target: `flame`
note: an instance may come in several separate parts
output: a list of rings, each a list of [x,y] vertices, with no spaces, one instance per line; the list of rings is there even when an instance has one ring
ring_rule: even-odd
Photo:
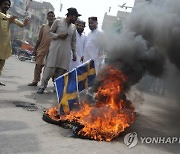
[[[127,100],[124,94],[124,86],[127,80],[127,79],[124,74],[120,71],[114,68],[110,67],[106,67],[106,73],[101,76],[99,76],[99,78],[102,82],[97,91],[96,96],[96,102],[93,106],[88,103],[84,102],[81,108],[77,111],[71,111],[69,115],[63,116],[62,115],[61,120],[67,120],[73,123],[76,123],[84,127],[80,130],[79,132],[78,130],[78,135],[85,136],[92,139],[103,141],[103,140],[108,141],[110,141],[117,136],[133,123],[134,123],[135,119],[135,115],[134,108],[131,103],[131,102]]]
[[[46,111],[45,112],[46,116],[47,114],[51,119],[56,121],[60,121],[60,117],[58,113],[58,108],[56,107],[52,107]]]

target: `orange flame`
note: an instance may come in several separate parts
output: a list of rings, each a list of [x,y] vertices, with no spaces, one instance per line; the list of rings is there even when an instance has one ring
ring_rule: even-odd
[[[58,112],[58,108],[56,107],[52,107],[46,111],[45,114],[47,114],[51,119],[56,121],[60,121],[60,117]]]
[[[113,138],[117,136],[122,132],[128,127],[135,121],[135,115],[134,108],[131,103],[130,101],[126,100],[125,96],[123,92],[124,85],[127,79],[123,73],[117,69],[110,67],[105,68],[108,70],[106,74],[99,78],[103,81],[102,83],[98,89],[96,95],[96,100],[97,100],[95,105],[91,105],[87,103],[83,102],[83,104],[80,110],[76,111],[71,111],[70,114],[65,116],[61,117],[61,120],[67,120],[74,123],[74,122],[79,124],[83,126],[83,127],[78,133],[78,135],[85,136],[89,138],[102,141],[103,140],[107,141],[111,141]]]

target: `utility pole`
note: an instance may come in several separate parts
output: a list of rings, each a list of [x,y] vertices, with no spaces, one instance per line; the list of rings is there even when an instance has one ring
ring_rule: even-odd
[[[61,12],[63,8],[63,4],[62,4],[61,0],[60,1],[60,10],[59,11]]]

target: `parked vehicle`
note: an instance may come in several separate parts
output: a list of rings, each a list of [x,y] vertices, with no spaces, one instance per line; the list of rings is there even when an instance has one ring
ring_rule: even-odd
[[[16,39],[14,39],[14,41],[13,39],[11,43],[12,47],[12,54],[14,55],[18,55],[18,54],[20,50],[27,50],[31,52],[33,52],[34,48],[32,45],[25,41],[20,40]]]
[[[32,51],[31,51],[20,49],[18,53],[18,59],[21,61],[31,60],[31,62],[34,62],[35,60],[35,56],[34,56]]]

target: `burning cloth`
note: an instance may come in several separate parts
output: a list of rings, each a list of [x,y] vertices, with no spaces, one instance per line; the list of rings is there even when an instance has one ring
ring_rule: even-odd
[[[128,127],[135,121],[135,115],[134,108],[131,102],[127,100],[124,93],[124,89],[127,78],[122,72],[110,66],[106,66],[102,72],[107,72],[105,73],[99,73],[100,75],[96,77],[99,83],[97,91],[93,94],[94,98],[92,98],[93,102],[89,102],[89,100],[82,100],[79,106],[79,102],[75,102],[73,109],[70,113],[65,106],[62,101],[61,103],[65,112],[61,113],[61,107],[53,107],[46,111],[43,116],[44,120],[56,124],[61,125],[66,124],[70,124],[73,129],[73,131],[76,136],[91,139],[102,141],[110,141],[116,137]],[[72,96],[78,96],[74,92]],[[91,70],[89,74],[92,75],[92,71]],[[67,89],[66,85],[63,86]],[[89,76],[86,74],[87,78]],[[70,98],[69,96],[65,98]],[[57,82],[56,85],[58,87]],[[71,73],[74,71],[70,72]]]

